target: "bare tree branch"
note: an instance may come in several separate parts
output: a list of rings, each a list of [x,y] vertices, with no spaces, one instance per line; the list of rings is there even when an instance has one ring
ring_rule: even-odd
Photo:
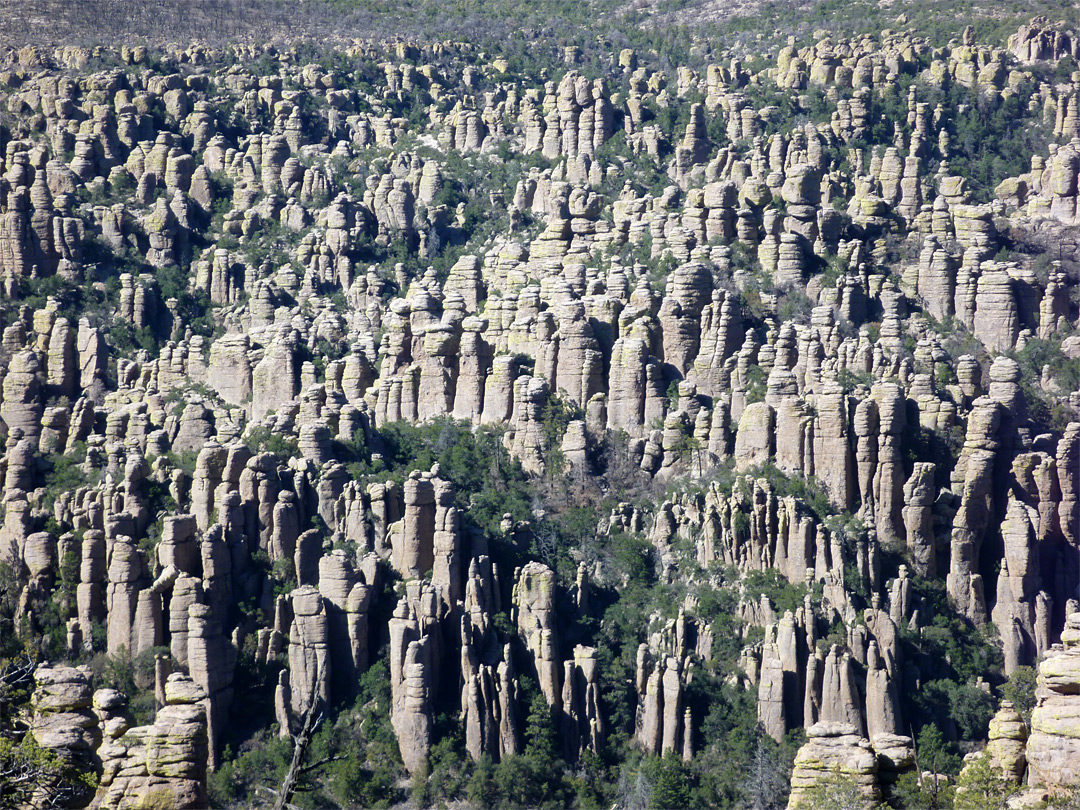
[[[345,759],[344,755],[332,755],[324,758],[302,768],[302,772],[306,773],[333,762]]]
[[[289,810],[292,806],[290,802],[294,794],[303,790],[298,782],[304,775],[317,768],[341,758],[340,756],[333,756],[305,767],[305,761],[315,734],[325,716],[319,691],[319,684],[322,678],[323,670],[319,664],[312,679],[303,721],[300,731],[292,737],[294,746],[292,761],[274,805],[274,810]]]

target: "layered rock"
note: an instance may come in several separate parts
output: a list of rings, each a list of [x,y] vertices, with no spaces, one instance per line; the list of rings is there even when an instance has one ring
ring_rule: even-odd
[[[62,666],[54,667],[40,666],[34,672],[35,689],[32,696],[33,718],[30,731],[39,746],[56,755],[67,765],[84,773],[92,774],[100,771],[96,752],[102,742],[102,732],[93,708],[91,678],[88,669]],[[71,799],[73,806],[86,806],[91,797],[84,788]]]
[[[152,725],[129,727],[124,717],[124,698],[111,690],[99,690],[94,697],[95,708],[101,717],[104,729],[104,741],[99,752],[104,767],[95,802],[96,807],[115,808],[155,806],[195,810],[208,807],[206,780],[209,748],[205,704],[206,694],[194,681],[179,672],[168,676],[164,691],[165,705],[159,709]]]
[[[791,794],[787,805],[789,809],[815,807],[822,794],[827,792],[831,784],[839,785],[848,780],[853,783],[866,808],[874,807],[881,801],[881,793],[877,778],[878,760],[868,740],[860,736],[856,728],[848,724],[822,721],[807,729],[808,742],[796,753],[791,780]]]
[[[70,653],[142,654],[163,646],[198,685],[211,763],[229,725],[235,660],[246,641],[259,665],[281,663],[275,714],[285,735],[316,696],[334,708],[355,698],[358,677],[389,635],[393,723],[407,768],[422,774],[442,709],[458,710],[472,758],[517,754],[523,743],[518,671],[536,679],[558,725],[567,762],[601,746],[607,730],[598,699],[600,650],[559,647],[557,610],[568,609],[590,627],[590,578],[612,593],[627,579],[593,548],[614,532],[647,537],[657,578],[688,586],[678,619],[653,616],[638,663],[635,739],[645,751],[693,757],[692,671],[713,652],[700,609],[705,588],[735,589],[738,622],[765,632],[740,655],[764,730],[774,737],[824,721],[800,765],[796,804],[836,759],[871,795],[864,734],[887,784],[909,764],[898,693],[931,677],[926,661],[905,659],[900,626],[915,634],[933,617],[896,553],[921,580],[944,576],[951,603],[967,619],[997,626],[1007,670],[1068,658],[1077,583],[1079,424],[1069,361],[1077,356],[1074,298],[1080,123],[1076,87],[1017,65],[1077,56],[1076,35],[1038,19],[1010,38],[1008,51],[977,44],[972,30],[939,51],[907,33],[828,39],[782,49],[764,73],[737,61],[666,73],[628,50],[591,80],[572,68],[545,86],[499,57],[456,43],[353,43],[347,61],[379,69],[359,83],[336,67],[298,62],[295,48],[9,50],[0,89],[7,116],[0,182],[0,275],[8,301],[0,349],[3,510],[0,551],[18,576],[17,618],[34,631],[58,609]],[[531,475],[569,474],[568,504],[592,475],[626,489],[675,484],[656,508],[621,505],[570,553],[580,572],[573,590],[558,591],[555,571],[532,561],[513,576],[513,639],[497,619],[509,594],[466,510],[434,467],[394,484],[370,472],[397,465],[394,422],[427,423],[446,417],[502,432],[492,456],[497,491],[508,453]],[[924,84],[970,88],[989,111],[1015,99],[1019,127],[1041,122],[1057,141],[987,199],[980,182],[959,175],[955,102],[927,103]],[[1069,782],[1067,708],[1072,686],[1045,687],[1031,768]],[[158,779],[177,781],[175,804],[194,801],[196,776],[157,770],[141,742],[128,775],[122,737],[110,737],[116,803]],[[513,188],[460,198],[459,158],[480,178],[518,152],[544,155]],[[532,503],[534,526],[507,517],[499,531],[521,554],[548,541],[549,504]],[[733,580],[773,573],[810,594],[784,611]],[[1006,771],[1018,775],[1016,718],[1000,713],[990,736]],[[72,291],[137,254],[156,272],[120,272],[104,299]],[[894,122],[873,121],[879,98],[921,70]],[[395,616],[380,627],[381,560],[400,576]],[[760,87],[791,92],[792,105],[759,107]],[[892,142],[864,147],[880,123],[898,123]],[[818,124],[790,123],[811,102],[828,110]],[[396,116],[396,98],[419,101],[409,118]],[[599,148],[621,127],[620,157]],[[258,54],[273,70],[255,76],[246,59]],[[438,426],[437,454],[455,429]],[[42,709],[42,739],[57,731]]]
[[[1080,613],[1071,613],[1062,634],[1062,646],[1049,651],[1045,660],[1039,665],[1036,696],[1037,704],[1031,715],[1031,730],[1025,750],[1031,784],[1044,786],[1054,793],[1066,791],[1080,782],[1080,774],[1077,770],[1080,759],[1080,631]]]

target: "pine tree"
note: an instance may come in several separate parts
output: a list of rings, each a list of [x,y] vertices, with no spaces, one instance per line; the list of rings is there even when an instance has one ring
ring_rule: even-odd
[[[984,751],[966,764],[958,779],[954,802],[954,810],[1004,810],[1008,805],[1008,800],[1020,789],[1001,770],[993,766],[988,753]]]
[[[551,708],[548,704],[542,691],[535,689],[530,702],[525,727],[525,754],[535,758],[546,766],[553,764],[556,757],[556,737]]]
[[[675,753],[669,751],[664,757],[655,759],[650,763],[651,789],[648,807],[652,810],[677,810],[688,807],[690,802],[689,775],[681,761]]]

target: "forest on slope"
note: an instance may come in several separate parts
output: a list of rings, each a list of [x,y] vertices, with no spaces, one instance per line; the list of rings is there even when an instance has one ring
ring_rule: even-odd
[[[1080,245],[1080,41],[1064,8],[1000,4],[821,4],[724,7],[690,3],[385,4],[356,2],[94,3],[29,3],[4,33],[0,90],[0,807],[438,807],[803,808],[1076,807],[1080,774]]]

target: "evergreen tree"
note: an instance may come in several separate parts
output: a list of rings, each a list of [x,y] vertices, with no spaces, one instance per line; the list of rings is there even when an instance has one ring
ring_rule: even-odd
[[[877,810],[881,805],[868,798],[852,775],[841,773],[837,770],[809,791],[801,806],[817,810]]]
[[[674,752],[669,751],[661,758],[652,758],[648,768],[651,785],[651,790],[647,807],[651,810],[677,810],[688,807],[690,803],[690,775],[682,762]]]
[[[994,767],[988,754],[985,750],[966,764],[958,779],[953,806],[957,810],[1006,810],[1008,801],[1020,788],[998,768]]]
[[[1003,696],[1012,703],[1017,711],[1024,718],[1025,722],[1030,724],[1031,714],[1036,704],[1036,698],[1035,694],[1037,678],[1037,671],[1031,666],[1020,666],[1015,669],[1002,689]]]

